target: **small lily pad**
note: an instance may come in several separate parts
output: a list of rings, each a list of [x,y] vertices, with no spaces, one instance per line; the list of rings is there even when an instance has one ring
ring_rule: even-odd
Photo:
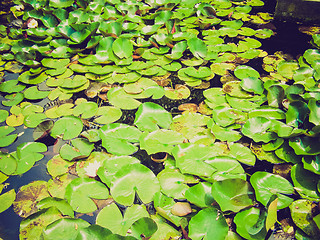
[[[8,146],[14,142],[17,137],[17,134],[9,134],[15,131],[15,128],[10,126],[1,126],[0,129],[0,147],[4,147]]]

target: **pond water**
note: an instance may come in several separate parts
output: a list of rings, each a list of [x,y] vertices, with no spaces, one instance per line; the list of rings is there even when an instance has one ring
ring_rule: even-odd
[[[288,22],[273,21],[266,27],[275,31],[276,35],[268,39],[261,40],[262,46],[260,49],[264,50],[271,55],[278,51],[282,51],[287,54],[289,54],[295,59],[311,47],[310,41],[312,37],[299,31],[300,24]],[[20,187],[37,180],[43,180],[48,181],[51,177],[47,172],[47,162],[57,153],[54,145],[55,139],[48,137],[40,141],[47,145],[48,149],[43,159],[37,162],[33,168],[22,175],[12,176],[5,182],[9,184],[10,188],[18,191]],[[4,240],[14,240],[19,239],[19,227],[22,219],[13,211],[12,206],[8,209],[0,214],[0,237]],[[21,143],[33,141],[33,129],[20,126],[16,128],[16,132],[20,134],[18,139],[11,145],[0,150],[4,152],[13,152]],[[156,174],[160,172],[163,168],[162,164],[155,163],[151,160],[149,155],[144,151],[139,151],[133,155]],[[198,104],[204,100],[202,93],[203,90],[193,89],[190,96],[185,102]],[[263,171],[272,172],[273,164],[260,161],[255,167],[254,171]],[[173,102],[168,101],[164,108],[173,114],[178,111],[178,106],[185,101]],[[124,123],[133,124],[134,116],[131,111],[124,111],[125,113],[119,121]],[[265,72],[262,68],[262,59],[250,61],[248,64],[260,72]],[[266,1],[266,5],[258,10],[266,11],[271,13],[274,11],[275,1]],[[95,211],[92,216],[84,214],[79,217],[94,225],[96,215]],[[16,79],[17,75],[5,72],[5,80]],[[252,167],[244,166],[246,173],[253,174]],[[48,100],[44,100],[36,104],[43,106],[48,103]],[[10,107],[2,107],[2,109],[10,110]],[[4,96],[0,96],[0,101],[4,100]],[[6,123],[0,123],[0,126],[4,126]],[[218,82],[219,87],[223,86]],[[3,194],[8,190],[4,189]],[[270,239],[275,239],[272,235]],[[153,101],[158,103],[160,101]]]

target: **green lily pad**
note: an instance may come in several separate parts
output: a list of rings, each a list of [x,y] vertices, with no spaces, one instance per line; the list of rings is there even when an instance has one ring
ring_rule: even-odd
[[[235,218],[234,216],[234,221],[237,227],[237,233],[244,238],[247,239],[251,240],[256,239],[265,239],[265,237],[267,233],[265,226],[266,216],[266,212],[258,208],[252,207],[250,208],[242,211],[236,214]]]
[[[246,118],[246,114],[243,112],[242,111],[231,108],[230,108],[223,106],[219,106],[215,108],[214,107],[213,112],[212,119],[219,125],[223,127],[226,127],[237,122],[240,122],[245,120]]]
[[[94,120],[94,122],[96,122],[100,124],[107,124],[112,123],[120,119],[122,115],[122,112],[120,108],[109,106],[101,106],[103,107],[99,107],[95,115],[96,116],[97,116]]]
[[[58,82],[60,82],[59,87],[63,88],[72,89],[81,88],[79,87],[86,85],[84,84],[88,83],[88,79],[84,76],[80,75],[76,75],[72,78],[69,78],[63,79]]]
[[[237,67],[236,68],[234,71],[235,76],[240,79],[242,80],[248,78],[259,78],[260,76],[259,72],[252,68],[253,67],[242,65],[241,65]]]
[[[218,139],[222,141],[234,142],[240,140],[242,136],[240,132],[232,129],[233,125],[232,125],[228,127],[222,127],[217,124],[216,125],[212,119],[208,121],[208,126],[216,139]]]
[[[42,231],[46,226],[55,221],[61,218],[62,218],[61,214],[58,209],[54,207],[49,207],[51,208],[44,209],[37,212],[22,220],[20,224],[20,232],[19,237],[22,238],[28,239],[29,238],[36,239],[40,239],[42,232]]]
[[[10,126],[1,126],[0,129],[0,147],[4,147],[8,146],[13,143],[16,139],[17,138],[17,134],[13,134],[9,135],[11,133],[15,131],[15,128]]]
[[[294,74],[297,69],[298,71],[299,66],[297,62],[293,61],[282,61],[277,65],[277,69],[278,73],[282,75],[284,77],[290,79],[292,79]]]
[[[297,155],[316,155],[320,154],[320,146],[319,141],[315,140],[316,139],[311,137],[305,136],[300,136],[298,137],[291,138],[290,137],[289,142],[290,147],[292,147]]]
[[[26,142],[21,144],[17,147],[17,148],[16,152],[12,153],[15,158],[17,161],[17,167],[15,173],[17,175],[22,174],[26,172],[32,168],[35,163],[43,158],[43,154],[40,153],[42,152],[46,152],[48,147],[44,144],[39,142]]]
[[[278,199],[278,206],[277,204],[278,209],[282,209],[289,206],[293,200],[293,199],[285,195],[294,194],[294,189],[290,182],[284,178],[278,175],[273,174],[266,172],[260,172],[258,171],[253,174],[250,179],[250,182],[255,190],[257,200],[267,207],[267,205],[273,195],[276,195]]]
[[[6,97],[4,98],[9,100],[2,100],[2,105],[7,106],[13,106],[19,104],[24,98],[24,94],[19,92],[18,93],[14,93],[9,95],[4,96]]]
[[[8,111],[1,109],[0,110],[0,123],[6,120],[6,119],[9,115]]]
[[[66,67],[70,62],[70,60],[68,59],[56,59],[48,58],[44,58],[41,62],[44,67],[56,69],[60,69]]]
[[[95,211],[97,208],[96,204],[91,199],[107,199],[109,195],[109,192],[107,188],[104,184],[93,179],[87,178],[76,178],[70,182],[66,188],[65,197],[71,206],[74,211],[82,213],[89,213]]]
[[[141,205],[137,205],[135,204],[127,208],[123,216],[120,210],[116,204],[112,203],[101,210],[97,216],[96,220],[96,224],[97,224],[110,230],[114,233],[119,234],[124,236],[130,228],[134,222],[144,217],[149,217],[149,215],[145,208]]]
[[[113,42],[112,47],[112,49],[115,55],[116,55],[120,58],[128,58],[132,56],[133,50],[133,46],[129,39],[125,38],[118,38]]]
[[[44,209],[46,209],[52,207],[56,207],[63,215],[71,217],[74,217],[74,211],[66,200],[58,198],[49,197],[43,199],[39,202],[37,203],[37,207],[39,210]]]
[[[151,132],[159,129],[159,127],[164,128],[169,128],[170,125],[172,121],[172,117],[170,113],[165,110],[164,108],[157,104],[151,102],[147,102],[140,105],[135,115],[135,119],[134,124],[142,131],[149,131]]]
[[[47,189],[47,182],[43,181],[35,181],[21,187],[18,192],[15,200],[13,203],[13,209],[15,213],[22,217],[27,217],[32,214],[36,212],[37,212],[38,208],[37,209],[36,204],[41,200],[49,196]]]
[[[212,186],[210,183],[206,182],[201,182],[187,189],[185,193],[185,196],[188,201],[196,205],[201,208],[210,207],[214,201],[214,199],[211,193],[211,190]]]
[[[229,211],[238,212],[243,209],[253,204],[253,194],[251,189],[249,183],[242,179],[235,178],[233,179],[225,179],[221,181],[215,181],[212,185],[212,194],[215,200],[219,205],[222,211]]]
[[[5,81],[0,84],[0,91],[3,92],[9,93],[20,92],[24,90],[26,86],[18,84],[20,82],[17,80],[7,80],[9,81]]]
[[[0,171],[5,174],[8,175],[10,175],[14,173],[16,169],[17,165],[17,161],[16,160],[11,154],[7,154],[2,152],[0,152]]]
[[[98,109],[98,105],[94,102],[90,102],[84,101],[77,105],[73,110],[73,115],[76,116],[80,116],[81,114],[81,118],[86,119],[93,117],[96,113]]]
[[[1,205],[0,209],[0,213],[3,212],[9,208],[12,204],[16,198],[16,193],[14,189],[8,191],[7,192],[0,195],[0,199],[2,204]]]
[[[60,156],[64,159],[70,161],[72,161],[88,157],[94,148],[94,144],[90,143],[88,140],[80,138],[78,138],[71,140],[71,142],[72,146],[68,144],[63,145],[60,149]]]
[[[133,95],[131,94],[127,94],[123,88],[117,87],[119,88],[113,88],[110,90],[109,90],[107,95],[108,97],[109,102],[114,106],[122,109],[129,110],[135,109],[139,107],[141,103],[138,100],[134,99]]]
[[[255,156],[250,149],[251,148],[246,147],[243,145],[239,143],[234,143],[229,146],[230,151],[228,155],[236,159],[240,162],[247,165],[252,166],[254,166],[256,161],[256,157]]]
[[[65,195],[66,188],[71,181],[76,178],[77,178],[77,176],[69,174],[62,174],[48,181],[48,190],[51,196],[54,197],[63,199]]]
[[[211,76],[212,75],[212,71],[207,67],[200,67],[197,69],[196,69],[193,67],[189,67],[185,69],[184,73],[192,77],[199,78],[206,78]]]
[[[218,214],[218,210],[214,208],[205,208],[200,211],[190,220],[189,227],[189,237],[194,240],[209,239],[214,239],[221,240],[225,239],[228,233],[228,226],[224,217],[220,215],[219,217]]]
[[[25,115],[24,121],[24,125],[29,128],[34,128],[36,127],[42,122],[46,119],[46,115],[43,113],[32,113],[34,114],[30,114],[26,116]]]
[[[77,236],[81,229],[83,229],[89,226],[90,224],[84,220],[80,219],[70,218],[64,218],[57,220],[54,222],[45,227],[42,234],[43,238],[47,240],[51,240],[55,239],[57,240],[68,239],[72,240],[76,239]]]
[[[129,164],[121,168],[114,176],[111,182],[111,194],[116,202],[123,205],[128,206],[133,204],[135,198],[135,194],[137,194],[143,203],[148,203],[152,201],[155,193],[160,191],[160,185],[158,180],[152,171],[143,165],[139,164]]]
[[[312,200],[318,201],[319,198],[318,189],[317,185],[320,178],[319,175],[313,173],[303,168],[303,167],[302,163],[294,165],[291,169],[291,177],[294,185],[298,193],[305,198]]]
[[[170,99],[174,100],[187,99],[190,95],[191,94],[190,90],[187,86],[183,85],[181,85],[177,84],[176,86],[175,84],[175,89],[167,87],[164,88],[165,92],[165,96]]]
[[[229,96],[238,98],[243,99],[253,98],[252,97],[252,95],[248,92],[243,90],[241,86],[241,82],[239,81],[232,81],[225,83],[222,88],[224,93],[228,94]]]
[[[148,238],[150,238],[158,229],[157,225],[155,222],[155,221],[148,217],[143,217],[145,218],[141,218],[135,222],[133,224],[131,228],[132,234],[134,236],[137,238],[140,238],[141,236],[145,236]]]
[[[319,101],[317,101],[314,99],[310,99],[308,105],[309,111],[310,109],[309,120],[310,122],[315,124],[316,125],[320,125],[320,106]]]
[[[65,140],[69,140],[78,136],[81,132],[83,128],[83,124],[81,120],[81,119],[78,118],[73,116],[66,116],[56,121],[52,129],[51,130],[51,136],[55,138],[57,138],[59,136],[63,138]]]
[[[240,85],[243,89],[249,92],[253,92],[257,94],[262,94],[264,90],[264,86],[262,81],[260,79],[251,77],[247,77],[249,78],[243,78]]]
[[[110,123],[112,124],[107,124],[100,128],[100,136],[102,140],[102,146],[109,152],[116,155],[131,155],[139,149],[132,143],[137,143],[141,133],[137,128],[125,124],[115,123]]]
[[[201,39],[197,38],[192,38],[187,40],[187,44],[190,50],[194,56],[195,57],[199,59],[201,58],[205,58],[207,54],[207,49],[206,45]]]
[[[60,157],[60,155],[56,155],[50,159],[47,164],[47,170],[50,175],[54,178],[58,176],[62,175],[68,172],[68,168],[72,165],[73,165],[73,162],[67,161]]]
[[[89,226],[80,230],[75,240],[86,240],[84,239],[98,240],[104,238],[105,238],[110,235],[112,236],[112,232],[108,229],[105,228],[98,225],[93,224]]]
[[[184,137],[182,134],[175,131],[163,129],[160,129],[149,133],[147,132],[141,134],[140,141],[140,149],[146,150],[149,155],[161,152],[164,152],[171,153],[171,152],[175,145],[177,145],[183,142],[184,141]]]
[[[186,190],[189,188],[186,184],[186,177],[182,174],[176,171],[167,170],[163,170],[156,176],[159,180],[161,188],[161,191],[169,197],[171,197],[177,199],[184,199]]]
[[[285,114],[281,109],[264,106],[257,108],[250,111],[248,115],[250,117],[248,118],[260,117],[264,117],[270,119],[285,119],[286,115]]]
[[[272,122],[268,119],[264,117],[255,117],[253,118],[249,118],[243,126],[241,131],[244,135],[249,137],[253,139],[256,143],[261,141],[266,143],[268,142],[276,139],[276,134],[273,132],[268,131],[272,126]]]

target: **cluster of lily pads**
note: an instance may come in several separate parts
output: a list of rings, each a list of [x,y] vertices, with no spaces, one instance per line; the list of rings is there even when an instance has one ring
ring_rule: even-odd
[[[0,213],[11,207],[23,219],[20,225],[20,239],[207,239],[264,239],[269,232],[281,226],[283,233],[301,239],[314,239],[320,232],[320,214],[315,202],[319,202],[320,170],[320,89],[320,50],[310,48],[297,60],[280,52],[270,55],[261,49],[260,39],[270,38],[275,33],[267,27],[273,16],[257,11],[251,13],[253,7],[260,8],[264,3],[259,0],[236,1],[224,0],[147,0],[143,1],[73,0],[14,0],[8,25],[0,25],[1,42],[0,46],[3,81],[0,85],[4,109],[0,110],[0,175],[1,189],[8,188],[0,197]],[[49,181],[34,181],[16,191],[5,184],[9,176],[20,175],[30,170],[48,149],[42,139],[55,138],[54,155],[47,164],[47,170],[51,177]],[[33,136],[34,140],[20,144],[14,152],[4,151],[21,135],[15,131],[20,126],[34,129]],[[262,162],[274,164],[274,172],[255,170]],[[95,216],[95,225],[80,218],[82,213]],[[293,223],[280,216],[289,209]],[[9,72],[20,74],[16,79],[6,79]]]

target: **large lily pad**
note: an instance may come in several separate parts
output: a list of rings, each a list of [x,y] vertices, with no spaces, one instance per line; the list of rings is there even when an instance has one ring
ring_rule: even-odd
[[[152,201],[155,193],[159,191],[160,189],[159,181],[150,169],[140,164],[130,164],[126,165],[115,174],[111,182],[111,193],[115,201],[123,205],[128,206],[133,204],[136,193],[139,197],[143,203],[148,203]]]
[[[51,136],[57,138],[58,136],[64,139],[64,140],[68,140],[76,137],[81,133],[83,126],[82,120],[77,117],[71,116],[66,116],[56,121],[52,129],[51,130]]]
[[[100,182],[87,178],[76,178],[69,183],[66,189],[65,196],[74,211],[82,213],[87,213],[95,211],[97,208],[96,204],[91,199],[107,199],[109,195],[109,192],[105,185]]]

